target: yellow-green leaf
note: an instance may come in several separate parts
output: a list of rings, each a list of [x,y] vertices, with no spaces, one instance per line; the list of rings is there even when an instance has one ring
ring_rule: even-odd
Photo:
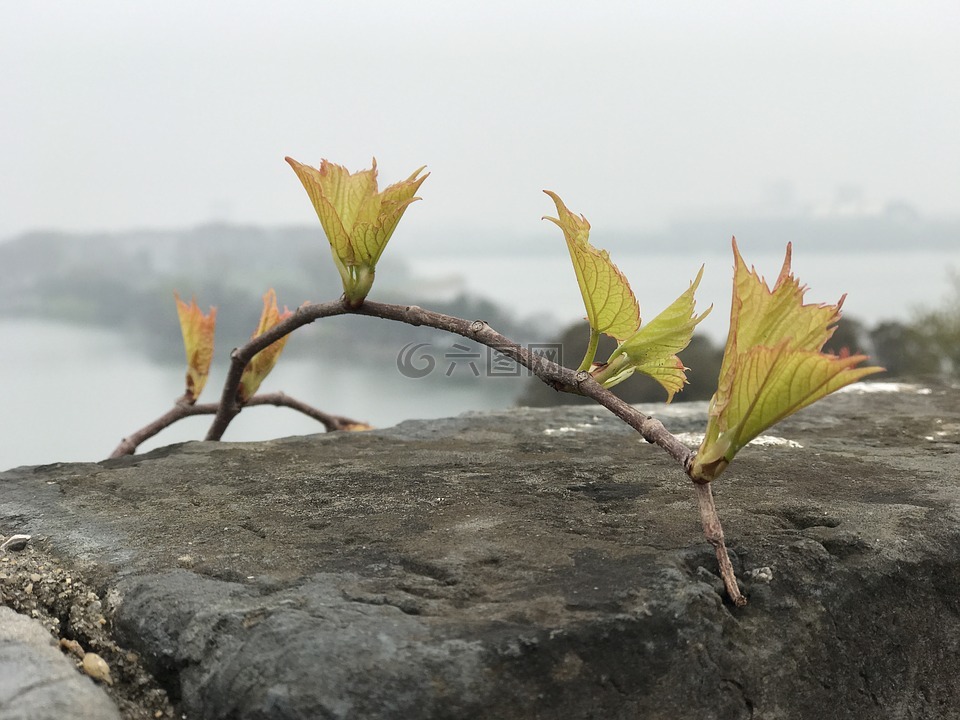
[[[733,246],[735,260],[734,291],[728,347],[732,338],[735,347],[747,349],[759,345],[772,346],[789,337],[791,347],[809,349],[819,351],[832,335],[834,326],[839,319],[844,297],[835,305],[824,304],[804,305],[803,299],[806,289],[791,272],[792,245],[788,243],[784,263],[772,290],[766,284],[753,267],[748,270],[734,239]],[[734,354],[726,354],[724,360]]]
[[[214,350],[214,338],[217,308],[211,306],[208,314],[204,316],[194,298],[188,306],[175,292],[178,314],[187,360],[186,385],[186,395],[190,404],[196,401],[203,389],[207,380]]]
[[[609,335],[621,341],[633,334],[640,325],[640,310],[639,305],[625,277],[611,260],[607,252],[593,247],[589,242],[590,223],[582,215],[578,217],[568,210],[558,195],[550,191],[544,191],[555,203],[559,218],[545,217],[563,230],[584,303],[588,321],[593,331]]]
[[[787,246],[786,258],[774,287],[770,288],[752,268],[748,271],[734,239],[735,270],[731,322],[717,390],[711,401],[705,438],[694,461],[690,476],[699,481],[711,481],[723,471],[739,450],[765,430],[789,415],[847,385],[883,369],[878,367],[857,367],[867,356],[835,356],[821,352],[824,344],[831,337],[840,314],[843,298],[835,305],[802,303],[805,289],[791,273],[791,245]]]
[[[247,402],[256,392],[262,382],[275,366],[290,335],[286,335],[265,348],[256,354],[244,369],[241,378],[238,390],[238,398],[241,403]],[[264,305],[257,330],[253,333],[252,338],[256,338],[272,328],[293,314],[285,306],[282,314],[278,309],[275,291],[271,288],[263,297]]]
[[[330,244],[335,258],[339,264],[348,265],[355,264],[354,252],[350,240],[351,221],[349,230],[345,225],[345,220],[341,220],[339,208],[335,203],[346,206],[347,188],[348,183],[343,181],[343,174],[349,175],[345,168],[323,160],[319,169],[302,164],[288,157],[286,159],[297,175],[308,194]],[[363,179],[371,177],[371,171],[356,174]],[[347,216],[347,207],[343,208]]]
[[[343,282],[345,296],[354,306],[362,303],[372,284],[376,265],[407,207],[416,200],[415,194],[428,175],[418,177],[424,168],[419,168],[405,180],[394,184],[379,193],[377,187],[377,169],[375,158],[371,169],[350,173],[346,168],[323,160],[318,169],[304,165],[288,157],[286,161],[290,164],[306,190],[329,241],[334,260]]]
[[[695,314],[695,294],[703,275],[703,265],[697,276],[686,291],[661,313],[626,340],[613,352],[606,366],[613,369],[611,381],[603,383],[607,388],[627,377],[634,371],[648,375],[662,385],[668,394],[668,403],[686,383],[685,367],[677,355],[690,343],[695,327],[712,311],[712,306],[699,316]]]
[[[395,183],[387,187],[379,196],[380,200],[378,222],[381,227],[381,236],[378,240],[379,246],[375,253],[371,253],[373,264],[377,262],[408,206],[419,199],[415,195],[421,185],[429,174],[419,177],[420,173],[424,171],[426,166],[421,166],[410,175],[406,180]]]

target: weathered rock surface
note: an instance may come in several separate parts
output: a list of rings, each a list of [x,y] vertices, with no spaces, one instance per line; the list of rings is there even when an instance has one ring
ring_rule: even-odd
[[[793,443],[746,449],[715,486],[718,506],[749,605],[737,610],[724,601],[712,551],[702,538],[692,488],[671,459],[599,408],[565,408],[467,416],[446,421],[412,422],[373,433],[312,436],[251,444],[190,443],[112,462],[16,469],[0,475],[0,533],[24,532],[99,590],[118,643],[141,654],[187,718],[960,718],[960,390],[935,387],[930,391],[836,395],[775,428],[776,435]],[[674,433],[703,428],[703,404],[652,407]]]

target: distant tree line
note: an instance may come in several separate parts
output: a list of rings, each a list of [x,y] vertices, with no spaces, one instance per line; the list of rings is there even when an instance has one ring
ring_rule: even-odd
[[[186,230],[87,234],[36,232],[0,244],[0,316],[54,320],[114,329],[129,339],[130,346],[159,361],[182,362],[183,350],[173,291],[188,301],[194,294],[200,307],[217,306],[217,352],[225,359],[230,349],[246,342],[257,325],[262,306],[261,294],[273,286],[280,304],[294,308],[306,301],[322,301],[341,281],[329,258],[329,250],[314,228],[268,228],[210,225]],[[292,341],[284,354],[289,357],[320,354],[350,363],[365,362],[391,368],[399,351],[410,341],[427,343],[441,352],[452,343],[447,333],[382,323],[349,322],[334,317],[320,326],[307,328]],[[448,299],[429,302],[431,309],[458,316],[484,318],[500,331],[523,342],[535,341],[541,330],[535,323],[519,321],[512,313],[482,298],[462,294]],[[418,282],[404,263],[387,258],[381,262],[378,299],[390,301],[408,299]]]
[[[887,371],[870,379],[879,380],[920,381],[927,377],[943,377],[960,379],[960,274],[953,274],[951,295],[938,307],[916,310],[908,322],[885,321],[870,329],[854,318],[842,318],[824,350],[836,354],[845,352],[869,354],[872,364],[883,366]],[[692,342],[679,356],[686,366],[694,369],[687,373],[690,383],[674,397],[674,402],[709,400],[716,388],[723,350],[704,335],[694,335]],[[630,403],[663,402],[664,390],[646,376],[635,375],[612,390]],[[518,404],[539,407],[560,404],[587,403],[591,400],[556,393],[541,382],[529,382],[518,399]],[[578,322],[568,327],[556,341],[561,344],[565,364],[576,363],[585,351],[588,332],[586,322]],[[597,358],[606,357],[616,346],[612,339],[603,337]]]

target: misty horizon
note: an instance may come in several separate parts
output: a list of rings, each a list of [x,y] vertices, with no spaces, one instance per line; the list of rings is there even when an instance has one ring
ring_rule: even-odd
[[[880,222],[895,235],[899,231],[911,231],[910,246],[931,248],[944,247],[952,249],[954,241],[960,244],[960,213],[940,216],[923,216],[912,206],[901,201],[894,201],[880,208],[866,211],[848,206],[826,210],[808,207],[790,210],[719,211],[668,219],[663,225],[655,227],[646,226],[591,228],[595,244],[616,248],[629,239],[671,238],[669,247],[647,246],[645,250],[652,253],[699,249],[698,245],[707,246],[742,235],[744,230],[765,227],[771,230],[768,237],[759,238],[764,244],[781,244],[798,239],[794,237],[783,238],[782,228],[840,228],[842,235],[849,236],[851,230],[862,232]],[[405,221],[397,233],[399,240],[392,244],[401,247],[390,254],[401,253],[405,250],[471,254],[478,249],[468,243],[482,243],[484,247],[508,248],[519,253],[548,250],[555,244],[556,233],[549,224],[541,223],[523,228],[465,227],[461,224],[434,224]],[[319,241],[327,242],[317,221],[274,224],[233,221],[221,217],[182,225],[152,226],[132,226],[128,228],[76,230],[52,227],[29,228],[10,236],[0,236],[0,244],[30,236],[59,235],[85,238],[126,236],[161,239],[178,233],[211,230],[316,232]],[[838,238],[811,232],[804,240],[813,247],[834,246]],[[677,244],[677,237],[687,235],[692,231],[705,233],[701,239],[685,237],[686,243]],[[533,240],[539,243],[538,247],[515,245],[518,239]],[[890,249],[891,243],[881,238],[875,249]],[[708,233],[722,226],[727,228],[726,234]],[[444,241],[452,238],[460,244],[454,245]]]
[[[177,0],[157,6],[98,0],[81,4],[55,0],[5,6],[0,25],[0,59],[10,71],[0,79],[3,151],[0,239],[43,228],[82,232],[192,226],[217,221],[272,227],[311,223],[312,211],[284,155],[315,165],[323,157],[357,170],[378,158],[383,186],[426,164],[431,175],[403,224],[413,236],[430,228],[474,227],[480,232],[532,233],[549,209],[540,190],[551,188],[598,229],[655,231],[682,219],[778,212],[875,213],[898,203],[927,218],[957,217],[960,208],[960,5],[944,0],[905,4],[743,1],[699,7],[531,0],[467,6],[433,0],[403,9],[382,0],[334,6],[297,0],[271,7],[214,1],[198,6]]]

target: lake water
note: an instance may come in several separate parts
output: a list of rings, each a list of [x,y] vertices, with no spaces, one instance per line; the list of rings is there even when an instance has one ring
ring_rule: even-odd
[[[60,323],[0,320],[0,366],[5,388],[0,421],[0,468],[68,461],[96,461],[105,458],[124,437],[163,414],[183,392],[183,366],[154,364],[116,333]],[[404,378],[395,366],[376,368],[346,366],[319,358],[315,360],[283,357],[261,388],[264,392],[283,391],[326,412],[344,415],[382,427],[392,425],[404,419],[453,416],[466,411],[509,407],[520,390],[521,378],[473,378],[471,372],[451,380],[438,371],[423,379]],[[287,408],[255,407],[246,409],[230,426],[223,440],[241,441],[323,432],[321,424]],[[141,451],[176,442],[202,439],[213,417],[205,416],[183,419],[143,445]],[[223,383],[226,355],[215,357],[214,368],[201,402],[214,402]]]
[[[65,461],[93,461],[105,458],[122,438],[166,411],[183,389],[183,366],[154,364],[116,333],[57,323],[0,320],[0,371],[4,380],[3,408],[0,412],[0,468]],[[284,358],[264,384],[263,391],[285,391],[328,412],[346,415],[383,427],[412,417],[431,418],[454,415],[467,411],[510,407],[523,382],[513,378],[445,378],[441,372],[419,380],[403,377],[394,366],[379,368],[346,366],[323,359]],[[883,319],[906,319],[914,306],[937,304],[949,291],[948,268],[960,269],[960,247],[947,252],[875,253],[795,253],[794,270],[810,288],[808,302],[833,301],[848,292],[846,313],[871,325]],[[551,257],[407,257],[418,278],[460,278],[471,291],[520,309],[525,316],[546,315],[566,324],[583,316],[580,296],[565,252]],[[729,253],[700,253],[695,260],[659,254],[647,256],[614,256],[641,302],[644,318],[651,318],[683,291],[703,261],[708,266],[698,295],[701,310],[713,301],[716,311],[700,326],[718,342],[726,335],[732,261]],[[323,429],[310,419],[284,408],[258,407],[244,411],[230,427],[224,440],[249,440],[318,432]],[[145,444],[142,450],[204,436],[210,417],[186,418]],[[742,248],[747,260],[768,278],[776,277],[783,253],[752,252]],[[216,399],[223,376],[225,356],[218,355],[204,402]],[[410,301],[429,307],[429,298],[412,297]]]

